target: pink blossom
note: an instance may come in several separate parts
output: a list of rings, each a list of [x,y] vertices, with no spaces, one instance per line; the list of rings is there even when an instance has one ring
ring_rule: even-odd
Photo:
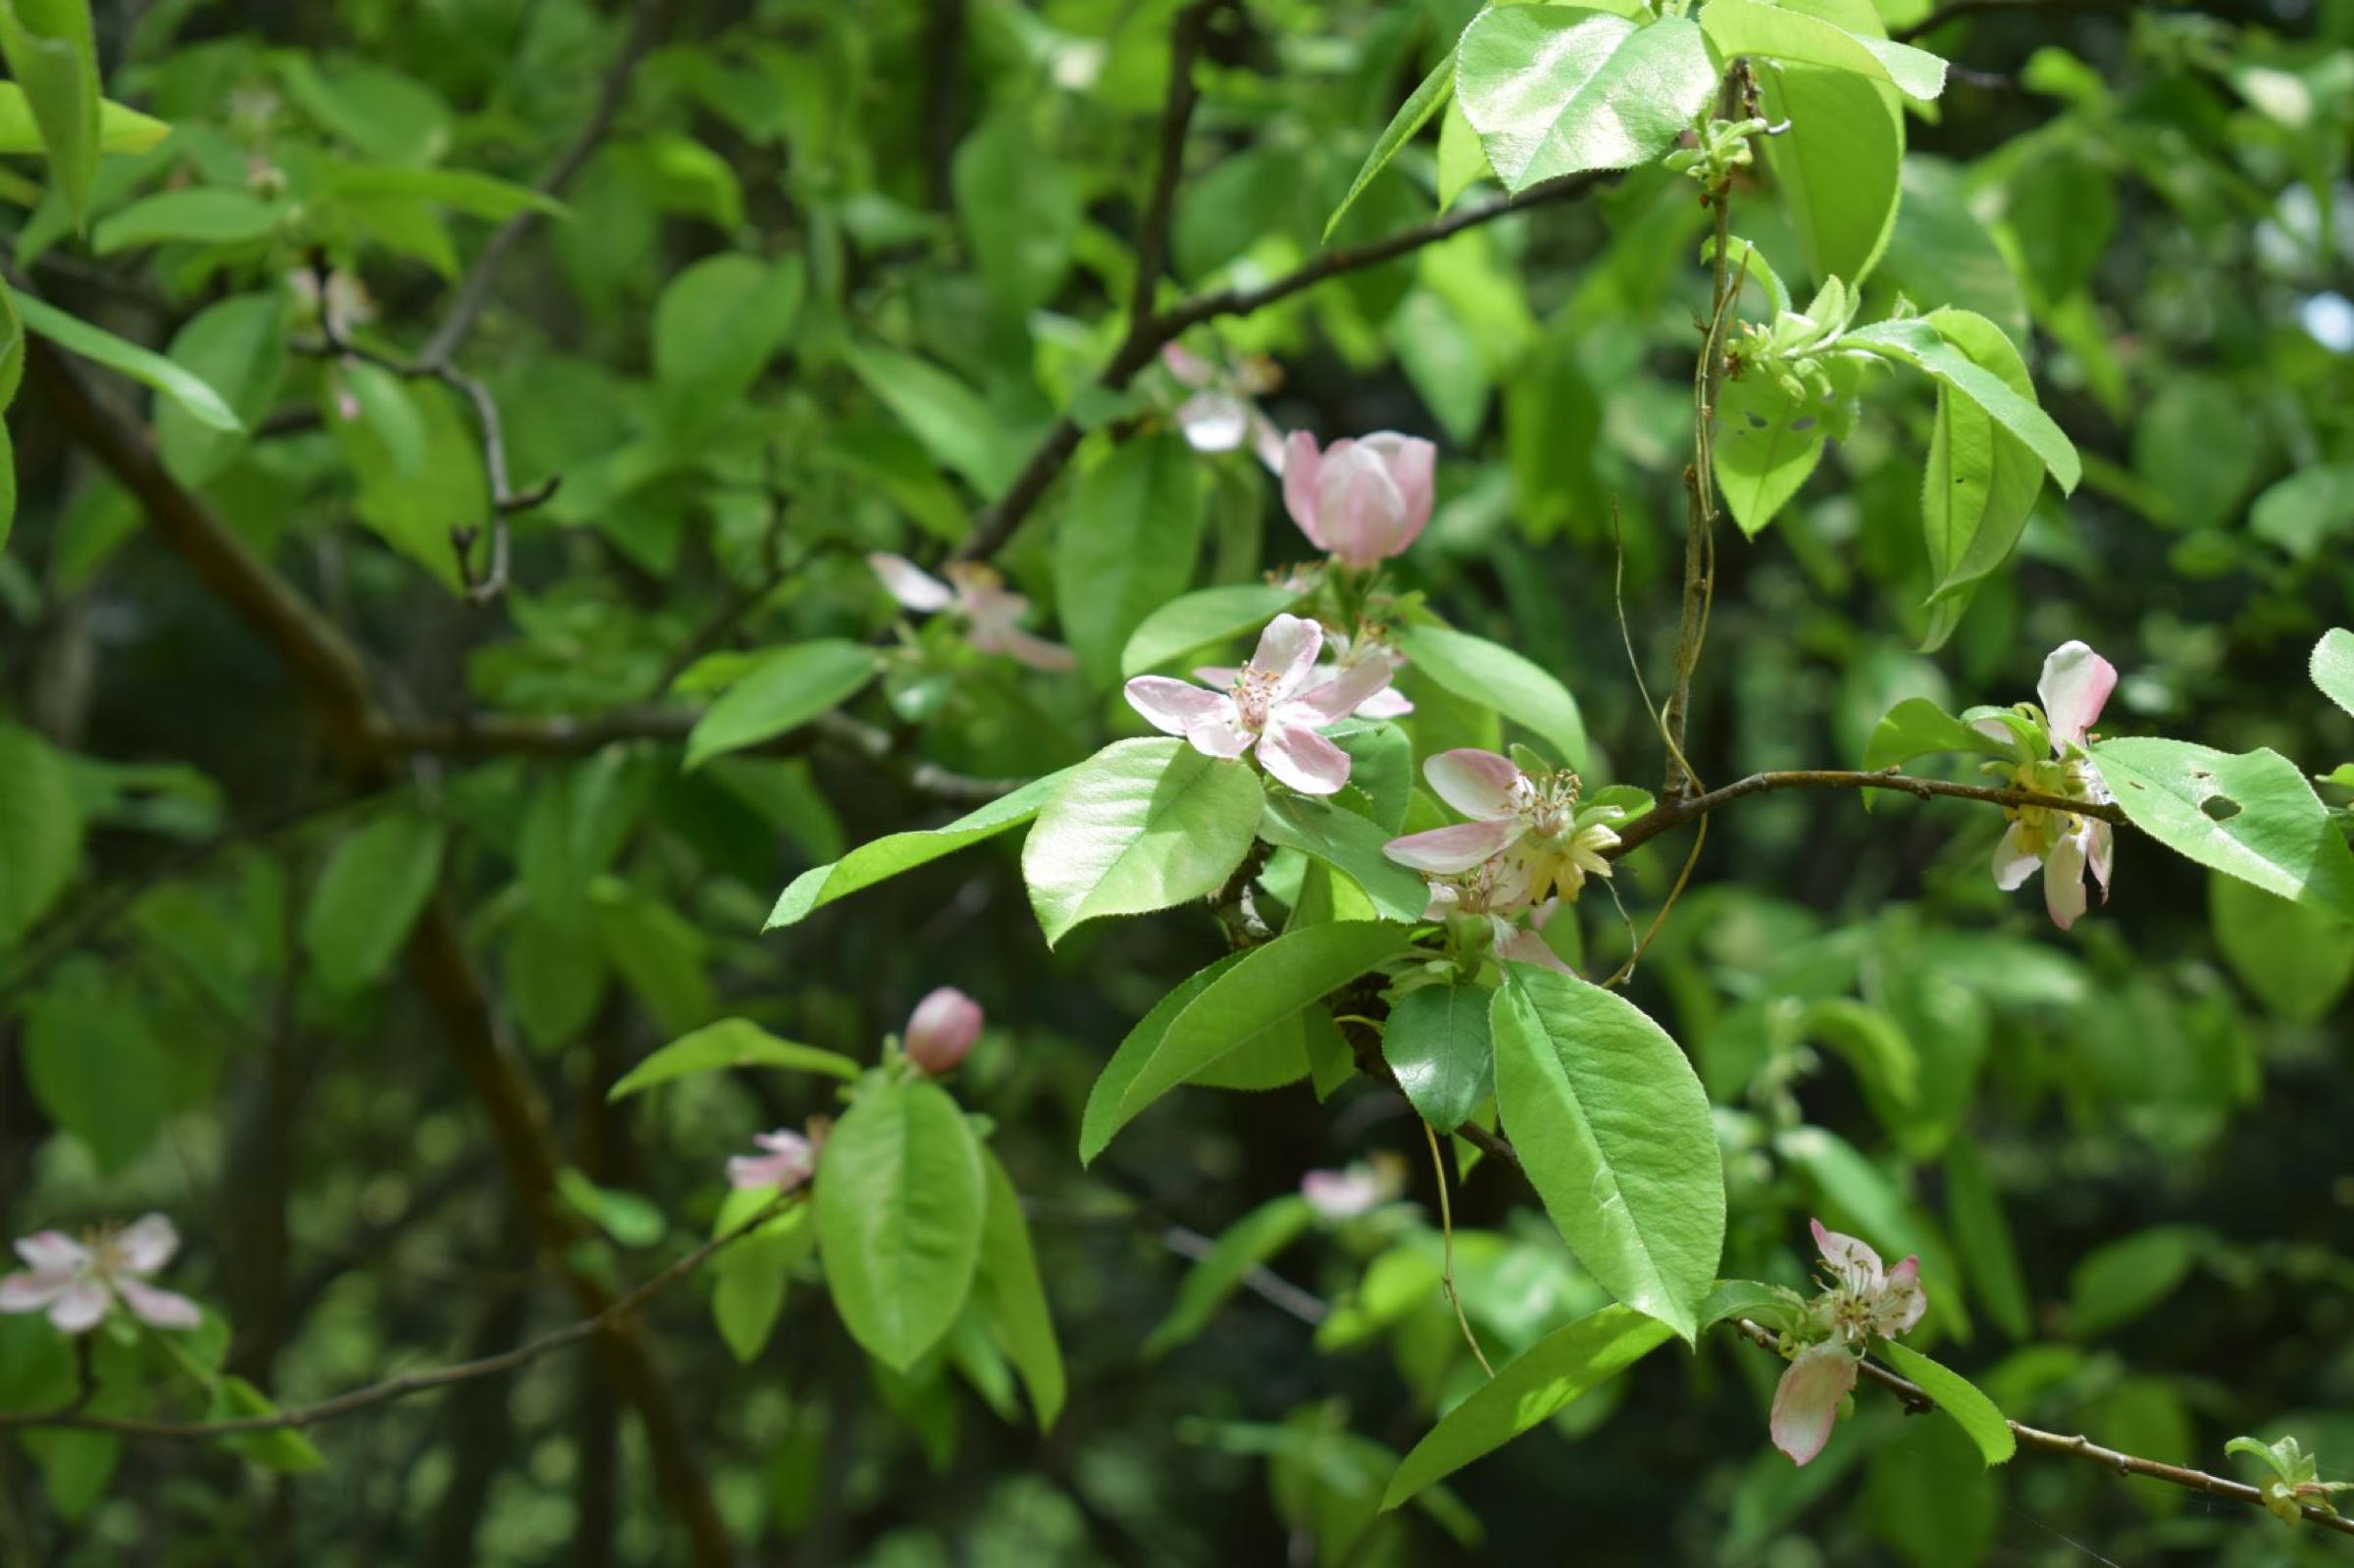
[[[2086,748],[2089,732],[2119,680],[2115,668],[2081,641],[2070,641],[2048,655],[2037,686],[2043,733],[2048,734],[2052,757],[2036,756],[2009,723],[1994,717],[1976,719],[1974,728],[1999,740],[2019,745],[2023,753],[2010,771],[2013,788],[2100,804],[2114,799]],[[2059,928],[2069,930],[2088,906],[2083,875],[2089,871],[2107,899],[2114,855],[2114,830],[2106,821],[2054,807],[2008,807],[2009,825],[1994,854],[1993,874],[1999,887],[2012,891],[2041,867],[2048,913]]]
[[[1345,1170],[1313,1169],[1304,1176],[1301,1186],[1302,1193],[1318,1216],[1330,1224],[1361,1216],[1377,1207],[1383,1196],[1378,1177],[1368,1166],[1358,1164]]]
[[[730,1157],[726,1165],[730,1185],[737,1189],[773,1189],[781,1192],[795,1189],[809,1179],[815,1168],[816,1149],[808,1138],[793,1131],[782,1130],[755,1135],[753,1140],[765,1153]]]
[[[932,577],[904,557],[877,551],[868,556],[869,564],[890,593],[903,607],[921,613],[947,612],[965,623],[967,642],[981,652],[1006,655],[1036,670],[1061,672],[1074,669],[1075,659],[1068,649],[1023,631],[1018,625],[1030,608],[1028,597],[1005,588],[1001,576],[983,563],[957,562],[947,567],[947,582]]]
[[[982,1029],[985,1014],[979,1004],[957,988],[942,986],[927,994],[917,1005],[906,1028],[903,1042],[904,1054],[922,1073],[937,1077],[954,1069],[966,1057]]]
[[[1286,441],[1283,470],[1285,501],[1290,514],[1309,540],[1347,568],[1365,570],[1407,549],[1428,523],[1433,505],[1435,448],[1429,441],[1386,431],[1355,439],[1344,438],[1319,451],[1312,436],[1297,430]]]
[[[1256,456],[1271,472],[1281,474],[1285,462],[1282,434],[1252,398],[1272,387],[1273,376],[1259,363],[1248,362],[1232,372],[1172,341],[1161,349],[1162,363],[1174,379],[1195,392],[1176,408],[1175,421],[1190,445],[1202,452],[1223,452],[1239,448],[1248,437]]]
[[[1792,1359],[1777,1387],[1769,1418],[1772,1441],[1795,1464],[1804,1465],[1816,1457],[1826,1443],[1840,1404],[1855,1384],[1860,1360],[1873,1337],[1892,1339],[1916,1326],[1925,1311],[1927,1299],[1919,1282],[1919,1258],[1913,1256],[1886,1270],[1877,1251],[1857,1238],[1829,1231],[1817,1219],[1810,1225],[1828,1275],[1823,1292],[1807,1305],[1802,1332],[1809,1341]]]
[[[1126,683],[1127,700],[1147,721],[1164,733],[1179,735],[1205,755],[1231,760],[1253,749],[1270,776],[1304,794],[1334,794],[1348,780],[1351,759],[1318,730],[1348,717],[1389,681],[1389,667],[1379,662],[1361,663],[1319,683],[1314,666],[1325,633],[1316,622],[1286,614],[1277,617],[1263,632],[1253,657],[1223,693],[1169,678],[1145,675]]]
[[[1817,1219],[1810,1227],[1831,1277],[1830,1290],[1817,1302],[1828,1322],[1850,1342],[1860,1346],[1871,1337],[1894,1338],[1917,1325],[1926,1310],[1925,1294],[1919,1283],[1919,1257],[1911,1256],[1884,1272],[1878,1252],[1861,1239],[1827,1230]]]
[[[1800,1467],[1812,1461],[1827,1443],[1840,1404],[1854,1387],[1858,1373],[1858,1358],[1835,1340],[1809,1345],[1790,1362],[1777,1385],[1769,1416],[1772,1443]]]
[[[1531,903],[1526,866],[1515,855],[1500,854],[1454,876],[1427,880],[1429,898],[1423,919],[1440,922],[1484,919],[1487,926],[1486,939],[1499,959],[1533,964],[1568,975],[1572,970],[1544,940],[1541,932],[1561,907],[1559,898]],[[1521,914],[1528,916],[1526,926],[1518,921]]]
[[[1326,649],[1333,655],[1316,666],[1307,683],[1310,689],[1351,675],[1359,666],[1378,663],[1382,667],[1386,683],[1407,661],[1375,634],[1363,633],[1354,639],[1337,632],[1327,632]],[[1414,704],[1393,686],[1385,683],[1352,711],[1355,718],[1377,722],[1412,713]],[[1192,672],[1197,681],[1214,687],[1231,687],[1242,673],[1237,667],[1198,667]]]
[[[196,1327],[202,1319],[199,1308],[187,1298],[145,1283],[171,1260],[180,1241],[169,1218],[152,1212],[119,1231],[106,1227],[79,1243],[58,1231],[43,1231],[16,1241],[16,1250],[30,1269],[0,1278],[0,1313],[22,1314],[45,1309],[52,1325],[65,1334],[77,1335],[97,1326],[117,1298],[138,1319],[156,1328],[184,1329]]]
[[[1624,814],[1614,806],[1578,808],[1579,781],[1574,773],[1560,769],[1532,777],[1505,756],[1473,748],[1458,748],[1429,758],[1423,770],[1434,791],[1471,821],[1389,840],[1384,851],[1393,861],[1429,875],[1455,876],[1508,853],[1518,862],[1531,900],[1557,895],[1574,900],[1589,875],[1612,876],[1612,866],[1605,853],[1619,841],[1610,823]]]

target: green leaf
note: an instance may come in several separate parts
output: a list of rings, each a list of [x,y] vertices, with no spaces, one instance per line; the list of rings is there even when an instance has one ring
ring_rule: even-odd
[[[390,968],[439,880],[446,833],[439,822],[407,809],[383,813],[338,842],[313,889],[301,928],[302,944],[318,981],[333,991],[352,991],[381,980]]]
[[[2354,920],[2354,857],[2300,769],[2269,748],[2234,755],[2178,740],[2129,737],[2100,742],[2092,748],[2104,779],[2132,825],[2189,859],[2343,920]]]
[[[1457,696],[1488,707],[1546,741],[1568,767],[1582,771],[1588,764],[1588,741],[1577,701],[1557,679],[1517,652],[1485,639],[1447,628],[1424,625],[1400,630],[1398,643],[1420,676]]]
[[[2216,876],[2209,883],[2211,930],[2229,966],[2267,1010],[2307,1026],[2322,1023],[2354,981],[2354,927],[2229,877]]]
[[[168,356],[196,379],[220,390],[236,418],[250,425],[271,410],[285,374],[288,358],[284,290],[276,289],[225,298],[198,313],[174,336]],[[200,486],[221,473],[245,445],[244,431],[228,432],[198,419],[174,402],[158,406],[155,417],[156,445],[167,469],[185,485]]]
[[[989,1333],[1020,1375],[1042,1432],[1052,1428],[1064,1403],[1066,1389],[1064,1365],[1019,1195],[993,1150],[983,1147],[986,1206],[974,1299]]]
[[[568,1165],[557,1172],[556,1192],[565,1204],[623,1247],[641,1248],[658,1243],[666,1232],[666,1222],[660,1209],[640,1194],[599,1185],[579,1169]]]
[[[1120,675],[1128,678],[1157,668],[1188,653],[1263,628],[1274,616],[1291,608],[1302,596],[1300,590],[1278,584],[1251,583],[1208,588],[1179,596],[1151,611],[1132,630],[1120,659]]]
[[[604,877],[593,885],[589,906],[596,935],[606,958],[663,1032],[681,1037],[708,1023],[718,1011],[718,999],[709,975],[711,940],[675,907],[618,877]]]
[[[198,421],[224,431],[241,431],[243,425],[218,391],[165,358],[74,317],[21,291],[13,296],[25,327],[69,352],[126,375],[170,397]]]
[[[325,1467],[325,1455],[300,1432],[291,1428],[223,1438],[223,1444],[259,1467],[279,1473],[301,1473]],[[213,1385],[204,1419],[211,1421],[275,1417],[281,1412],[277,1404],[245,1379],[224,1374]]]
[[[1883,39],[1861,37],[1826,21],[1800,12],[1751,0],[1711,0],[1699,13],[1699,24],[1721,61],[1747,55],[1786,63],[1830,68],[1893,85],[1908,96],[1923,102],[1934,100],[1944,88],[1945,61],[1928,52]]]
[[[1231,969],[1220,971],[1168,1022],[1155,1046],[1135,1070],[1101,1135],[1106,1139],[1162,1095],[1334,991],[1410,947],[1407,930],[1388,922],[1348,921],[1292,930],[1243,954]]]
[[[63,193],[77,229],[86,221],[102,149],[101,91],[92,22],[87,0],[0,0],[0,55],[38,131],[59,191]]]
[[[2072,442],[2043,410],[1947,340],[1932,318],[1909,318],[1879,323],[1847,332],[1839,341],[1917,368],[1970,400],[2037,455],[2064,492],[2073,491],[2081,474],[2081,464]]]
[[[1005,107],[989,118],[957,147],[950,169],[952,195],[973,263],[992,295],[1017,318],[1052,298],[1069,273],[1084,214],[1072,160],[1042,144],[1031,128],[1031,104],[1009,99]]]
[[[817,1235],[809,1202],[797,1202],[715,1253],[708,1264],[713,1278],[711,1308],[715,1326],[739,1364],[750,1364],[765,1346],[782,1312],[793,1269],[814,1250]],[[732,1234],[750,1222],[776,1198],[773,1189],[732,1190],[718,1212],[712,1233],[715,1238]]]
[[[1988,317],[2016,343],[2027,341],[2030,326],[2026,299],[2000,243],[1970,208],[1965,169],[1944,159],[1915,153],[1905,158],[1901,175],[1902,194],[1896,221],[1878,269],[1879,278],[1916,301],[1941,301]]]
[[[2087,1340],[2137,1320],[2174,1294],[2196,1261],[2203,1242],[2201,1233],[2185,1226],[2161,1226],[2107,1243],[2084,1257],[2071,1272],[2068,1328],[2071,1337]]]
[[[65,759],[39,734],[13,725],[0,724],[0,951],[14,946],[45,913],[69,884],[79,862],[84,829],[83,814]]]
[[[26,1011],[24,1038],[24,1070],[34,1100],[50,1120],[85,1143],[101,1177],[123,1170],[147,1149],[171,1107],[176,1067],[139,990],[90,957],[66,959],[52,983],[39,991]]]
[[[2350,714],[2354,714],[2354,632],[2338,627],[2327,632],[2316,643],[2309,662],[2310,675],[2318,689]]]
[[[2354,522],[2354,464],[2334,464],[2302,469],[2266,488],[2249,506],[2248,531],[2302,562],[2315,559]]]
[[[1383,1494],[1382,1509],[1394,1509],[1433,1484],[1545,1421],[1582,1395],[1610,1381],[1668,1339],[1666,1327],[1625,1306],[1610,1305],[1552,1332],[1499,1371],[1438,1423],[1406,1456]]]
[[[526,212],[560,218],[570,216],[570,211],[559,199],[538,190],[473,171],[378,164],[336,167],[325,177],[326,193],[335,197],[378,198],[389,197],[421,201],[496,223]]]
[[[171,126],[111,100],[100,103],[99,150],[108,153],[135,153],[147,151],[162,141],[171,131]],[[23,87],[14,81],[0,81],[0,154],[25,154],[42,152],[43,146],[34,114]]]
[[[823,1147],[815,1184],[817,1234],[831,1293],[851,1338],[887,1366],[903,1373],[946,1335],[964,1307],[979,1262],[986,1204],[982,1151],[958,1106],[938,1085],[919,1078],[894,1083],[872,1082],[834,1127]]]
[[[4,424],[0,424],[0,549],[4,549],[12,532],[18,498],[17,468],[12,440]]]
[[[1490,1017],[1492,994],[1479,986],[1447,984],[1422,986],[1407,993],[1394,1002],[1383,1032],[1383,1051],[1403,1090],[1424,1122],[1441,1134],[1453,1134],[1494,1090],[1494,1060]]]
[[[92,234],[92,249],[101,255],[173,240],[214,244],[240,244],[266,239],[274,233],[287,209],[240,190],[211,186],[167,191],[135,201],[98,222]]]
[[[1443,112],[1437,158],[1437,192],[1442,213],[1452,209],[1463,192],[1480,179],[1495,177],[1477,132],[1464,116],[1459,99],[1451,97]]]
[[[1652,1020],[1618,995],[1575,978],[1514,962],[1492,1006],[1499,1115],[1554,1223],[1589,1273],[1620,1301],[1661,1321],[1689,1341],[1697,1332],[1697,1310],[1714,1283],[1724,1231],[1724,1189],[1712,1113],[1701,1084],[1675,1042]]]
[[[407,438],[396,415],[391,426],[330,419],[327,426],[359,481],[357,509],[361,522],[454,594],[460,587],[459,558],[451,531],[463,521],[487,517],[490,503],[482,452],[470,412],[463,411],[453,390],[435,380],[408,380],[401,387],[424,443],[422,460],[405,472],[401,465],[411,459],[395,444]]]
[[[1383,919],[1405,923],[1422,920],[1430,898],[1423,877],[1388,859],[1382,847],[1395,835],[1377,823],[1326,800],[1288,794],[1268,799],[1258,835],[1273,846],[1298,850],[1314,857],[1356,884]]]
[[[1973,1138],[1955,1138],[1945,1153],[1946,1215],[1969,1286],[2001,1330],[2013,1340],[2025,1340],[2032,1333],[2030,1306],[2012,1234]]]
[[[1057,532],[1053,557],[1056,605],[1065,636],[1089,682],[1106,687],[1118,677],[1124,645],[1151,613],[1167,605],[1192,577],[1202,541],[1206,498],[1202,467],[1182,435],[1165,431],[1140,436],[1117,447],[1082,481]]]
[[[24,327],[16,311],[13,294],[4,280],[0,280],[0,410],[4,410],[13,403],[21,384],[26,353]],[[0,545],[5,543],[7,525],[6,518],[0,518]]]
[[[699,1029],[649,1054],[610,1088],[607,1098],[614,1101],[682,1077],[744,1067],[770,1067],[822,1074],[854,1082],[861,1070],[855,1061],[839,1053],[783,1039],[742,1018],[727,1018]]]
[[[1245,952],[1233,952],[1193,975],[1161,997],[1123,1038],[1094,1084],[1084,1110],[1079,1149],[1083,1165],[1092,1164],[1126,1121],[1120,1105],[1141,1069],[1157,1052],[1171,1023],[1213,982],[1239,964]]]
[[[1877,1346],[1898,1371],[1923,1390],[1945,1413],[1954,1419],[1976,1445],[1987,1466],[2006,1463],[2016,1452],[2016,1440],[2005,1417],[1992,1401],[1968,1380],[1930,1358],[1897,1341],[1885,1340]]]
[[[1863,767],[1873,772],[1899,767],[1921,756],[1949,752],[1964,752],[2001,757],[2011,756],[2013,749],[1948,714],[1927,698],[1914,697],[1897,704],[1877,723],[1868,745]]]
[[[937,462],[964,477],[982,495],[1001,495],[1014,479],[1023,457],[1023,445],[973,389],[940,367],[914,356],[873,346],[850,350],[847,362],[869,391],[905,425]]]
[[[1380,133],[1346,194],[1327,221],[1321,237],[1329,244],[1336,228],[1363,190],[1408,142],[1425,126],[1431,118],[1455,99],[1456,54],[1451,49],[1424,78]]]
[[[1185,1277],[1174,1308],[1146,1340],[1140,1353],[1147,1359],[1155,1358],[1198,1336],[1251,1271],[1267,1263],[1308,1228],[1315,1212],[1301,1193],[1287,1193],[1257,1207],[1231,1226]]]
[[[2044,464],[2034,451],[1971,400],[1941,384],[1922,492],[1923,536],[1932,582],[1932,629],[1923,646],[1933,650],[1949,634],[1978,584],[2007,562],[2034,508],[2043,485]],[[1939,310],[1930,319],[1950,344],[2023,399],[2031,402],[2035,392],[2025,363],[2007,335],[1990,320],[1966,311]]]
[[[1515,193],[1539,181],[1584,171],[1632,168],[1664,154],[1711,101],[1718,76],[1698,25],[1682,18],[1642,25],[1617,15],[1537,6],[1498,6],[1478,15],[1461,36],[1457,55],[1457,91],[1466,119],[1478,132],[1490,164],[1508,188]]]
[[[1712,445],[1714,470],[1718,489],[1746,536],[1755,537],[1792,497],[1817,466],[1827,441],[1822,412],[1812,399],[1792,396],[1774,377],[1754,373],[1725,382],[1719,397],[1717,423]]]
[[[1765,138],[1766,162],[1780,189],[1810,271],[1817,282],[1836,276],[1856,287],[1868,276],[1888,242],[1899,207],[1905,136],[1899,94],[1888,85],[1845,71],[1790,63],[1759,72],[1765,114],[1788,129]]]
[[[670,428],[687,438],[744,396],[770,360],[792,336],[803,296],[803,269],[797,257],[773,265],[748,254],[725,253],[700,260],[672,277],[655,302],[651,331],[655,380]]]
[[[879,667],[873,649],[845,639],[828,638],[793,645],[766,656],[724,693],[695,724],[688,736],[685,767],[691,770],[715,756],[756,745],[788,733],[845,702],[873,679]]]
[[[1704,1302],[1698,1319],[1703,1330],[1729,1319],[1746,1319],[1778,1331],[1796,1328],[1805,1316],[1806,1307],[1786,1290],[1757,1282],[1741,1280],[1719,1280]]]
[[[1035,781],[942,827],[897,833],[856,847],[837,861],[805,871],[784,889],[763,928],[770,930],[796,924],[816,909],[881,882],[1029,822],[1063,787],[1073,770],[1064,769]]]
[[[1024,843],[1021,865],[1034,910],[1049,946],[1088,919],[1153,911],[1214,892],[1240,863],[1252,842],[1265,797],[1257,776],[1246,764],[1208,758],[1174,736],[1117,741],[1070,770]]]

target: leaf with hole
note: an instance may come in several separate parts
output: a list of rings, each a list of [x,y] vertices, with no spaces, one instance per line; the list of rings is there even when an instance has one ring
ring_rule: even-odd
[[[2091,750],[2109,789],[2133,825],[2189,859],[2342,920],[2354,920],[2354,855],[2300,769],[2269,748],[2234,755],[2176,739],[2124,737],[2096,743]]]

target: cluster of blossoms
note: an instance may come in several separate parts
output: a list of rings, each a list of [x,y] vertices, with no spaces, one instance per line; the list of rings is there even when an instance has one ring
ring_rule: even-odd
[[[929,1077],[945,1076],[963,1062],[982,1031],[985,1015],[979,1004],[960,990],[943,986],[928,993],[915,1007],[902,1037],[902,1055],[918,1071]],[[813,1123],[809,1135],[782,1129],[754,1136],[753,1141],[761,1153],[730,1157],[726,1165],[730,1185],[737,1189],[772,1189],[782,1193],[798,1189],[813,1176],[823,1139],[823,1123]]]
[[[1441,798],[1471,821],[1392,839],[1384,848],[1390,859],[1425,875],[1432,895],[1425,919],[1483,923],[1468,933],[1506,958],[1565,969],[1539,935],[1562,901],[1575,901],[1589,876],[1612,876],[1608,852],[1620,841],[1612,825],[1625,817],[1624,808],[1609,803],[1580,804],[1578,777],[1568,769],[1527,772],[1507,756],[1461,747],[1428,758],[1424,777]]]
[[[180,1242],[176,1229],[166,1216],[152,1212],[123,1229],[104,1228],[77,1241],[58,1231],[43,1231],[16,1241],[16,1250],[29,1268],[0,1278],[0,1313],[20,1314],[45,1310],[51,1324],[62,1333],[76,1336],[98,1326],[118,1300],[137,1319],[155,1328],[190,1329],[201,1323],[200,1309],[188,1298],[147,1283],[170,1262]]]
[[[1841,1403],[1854,1387],[1860,1363],[1872,1338],[1892,1339],[1919,1324],[1927,1302],[1918,1278],[1919,1258],[1909,1257],[1885,1271],[1877,1251],[1860,1239],[1826,1230],[1817,1219],[1811,1228],[1827,1272],[1821,1294],[1803,1304],[1799,1325],[1784,1335],[1784,1350],[1799,1344],[1777,1387],[1770,1413],[1771,1442],[1797,1465],[1809,1464],[1826,1444]]]
[[[2036,689],[2042,707],[2026,704],[1973,718],[1974,729],[2017,749],[2016,759],[1989,764],[2013,788],[2101,805],[2114,799],[2086,748],[2088,733],[2119,680],[2115,668],[2081,641],[2071,641],[2046,658]],[[2107,899],[2113,859],[2113,830],[2108,822],[2054,807],[2008,807],[2009,825],[1995,851],[1993,873],[1999,887],[2015,890],[2041,867],[2048,912],[2057,926],[2068,930],[2088,906],[2084,879],[2088,870]]]
[[[1073,670],[1075,659],[1067,648],[1028,632],[1019,626],[1031,607],[1027,597],[1007,588],[1001,576],[991,567],[967,561],[947,566],[947,582],[935,578],[904,557],[876,551],[868,556],[868,563],[893,598],[905,608],[922,614],[947,613],[963,625],[967,641],[978,651],[1008,656],[1032,668],[1052,673]]]

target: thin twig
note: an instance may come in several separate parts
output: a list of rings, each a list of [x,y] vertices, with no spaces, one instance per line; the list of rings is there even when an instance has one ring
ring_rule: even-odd
[[[1924,798],[1939,796],[1973,800],[2012,808],[2037,807],[2062,811],[2118,825],[2130,824],[2123,809],[2112,802],[2093,802],[2013,788],[1972,785],[1901,774],[1895,771],[1790,770],[1755,774],[1703,794],[1676,801],[1665,801],[1618,830],[1619,843],[1604,852],[1612,859],[1678,826],[1751,795],[1796,788],[1884,789]]]
[[[1312,1328],[1321,1325],[1331,1310],[1321,1298],[1282,1278],[1261,1264],[1246,1270],[1237,1283],[1247,1290]],[[1170,1226],[1162,1233],[1163,1243],[1172,1251],[1198,1264],[1209,1256],[1217,1245],[1213,1239],[1181,1226]]]
[[[1193,75],[1212,16],[1234,0],[1194,0],[1177,15],[1172,31],[1169,77],[1160,121],[1153,182],[1144,206],[1137,232],[1130,318],[1132,335],[1151,323],[1158,282],[1166,268],[1175,200],[1183,173],[1187,135],[1200,93]]]
[[[403,1374],[313,1404],[265,1415],[187,1423],[175,1423],[93,1415],[70,1408],[46,1412],[0,1412],[0,1428],[71,1428],[153,1440],[202,1440],[282,1430],[300,1430],[420,1392],[512,1371],[613,1327],[721,1250],[770,1221],[803,1197],[803,1193],[786,1193],[741,1225],[707,1240],[598,1312],[502,1353],[421,1372]]]
[[[1454,1279],[1453,1225],[1448,1179],[1437,1134],[1428,1122],[1423,1122],[1437,1185],[1443,1239],[1443,1290],[1455,1312],[1462,1337],[1489,1379],[1493,1380],[1495,1373],[1469,1323]]]
[[[2191,1468],[2144,1458],[2097,1444],[2083,1435],[2060,1435],[2007,1419],[2006,1424],[2021,1446],[2081,1457],[2125,1476],[2138,1476],[2262,1508],[2268,1500],[2258,1488]],[[1934,1398],[1911,1381],[1868,1358],[1860,1363],[1859,1372],[1902,1401],[1910,1413],[1922,1413],[1937,1408]],[[2354,1535],[2354,1520],[2308,1504],[2300,1507],[2305,1521],[2341,1534]],[[1748,1319],[1736,1319],[1735,1328],[1755,1342],[1778,1352],[1778,1337],[1770,1330]]]

